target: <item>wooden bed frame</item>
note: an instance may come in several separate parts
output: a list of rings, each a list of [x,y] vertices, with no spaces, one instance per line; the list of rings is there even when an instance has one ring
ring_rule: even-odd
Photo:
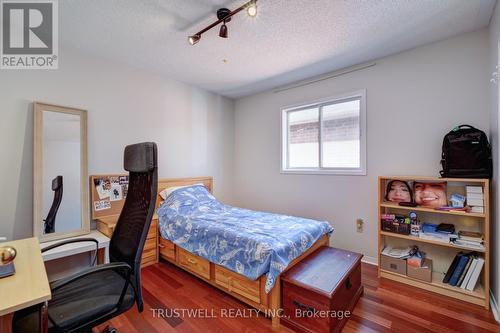
[[[271,317],[273,327],[278,328],[280,324],[281,306],[281,282],[278,276],[274,288],[266,295],[265,288],[266,277],[264,275],[254,281],[248,279],[221,266],[212,263],[183,249],[178,247],[171,242],[162,238],[158,231],[159,256],[163,259],[195,275],[208,283],[258,310],[263,311],[266,316]],[[164,189],[177,186],[193,185],[201,182],[212,194],[213,188],[213,181],[212,177],[196,177],[194,178],[170,179],[159,179],[158,192],[159,194]],[[315,243],[314,243],[310,249],[290,263],[287,270],[291,268],[317,249],[322,246],[329,246],[329,236],[325,235]],[[158,193],[157,202],[158,207],[163,200]]]

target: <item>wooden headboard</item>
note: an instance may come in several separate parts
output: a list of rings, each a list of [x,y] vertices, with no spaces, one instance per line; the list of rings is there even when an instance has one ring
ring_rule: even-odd
[[[164,201],[159,194],[162,191],[167,188],[179,186],[183,186],[192,185],[196,184],[201,183],[207,188],[210,193],[213,193],[213,177],[194,177],[192,178],[182,178],[160,179],[158,181],[158,188],[157,207]]]

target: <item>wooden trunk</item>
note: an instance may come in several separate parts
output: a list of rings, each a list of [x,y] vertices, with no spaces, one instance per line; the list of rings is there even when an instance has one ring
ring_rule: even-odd
[[[284,274],[281,279],[282,283],[282,305],[284,310],[283,325],[289,327],[298,332],[340,332],[350,316],[357,301],[364,291],[361,285],[361,261],[362,255],[353,252],[341,250],[329,247],[322,247]]]

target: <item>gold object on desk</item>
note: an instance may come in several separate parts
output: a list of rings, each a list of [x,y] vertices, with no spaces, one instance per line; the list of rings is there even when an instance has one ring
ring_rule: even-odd
[[[10,323],[12,315],[15,311],[35,305],[44,303],[51,299],[51,292],[41,253],[39,242],[37,238],[30,238],[2,243],[2,246],[13,247],[17,249],[17,255],[13,261],[16,268],[16,274],[2,279],[0,279],[0,332],[10,332]]]
[[[7,246],[5,247],[0,247],[0,265],[6,265],[11,263],[15,258],[17,254],[15,247]]]

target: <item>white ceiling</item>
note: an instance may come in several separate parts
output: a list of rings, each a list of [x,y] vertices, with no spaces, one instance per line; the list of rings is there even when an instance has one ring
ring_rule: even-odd
[[[214,21],[216,9],[224,5],[233,10],[246,1],[211,0],[65,0],[59,2],[61,43],[100,56],[163,75],[231,97],[236,98],[371,60],[487,26],[496,0],[258,0],[258,17],[251,18],[244,12],[236,15],[228,25],[229,39],[218,38],[218,27],[205,34],[197,45],[192,46],[187,43],[187,37]]]

